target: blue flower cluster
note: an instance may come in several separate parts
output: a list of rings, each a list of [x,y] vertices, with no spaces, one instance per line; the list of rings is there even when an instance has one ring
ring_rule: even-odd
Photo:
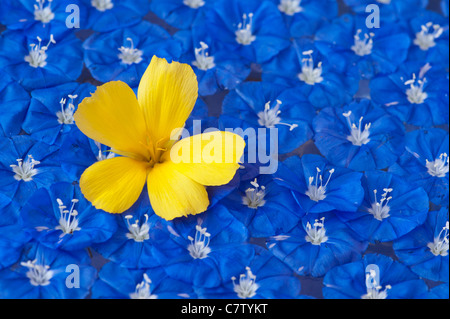
[[[275,298],[279,299],[326,298],[384,299],[389,298],[448,298],[449,268],[449,43],[448,1],[420,0],[385,1],[342,0],[2,0],[0,12],[0,298]],[[93,163],[115,156],[103,145],[86,137],[75,125],[73,115],[79,103],[103,83],[120,79],[135,90],[153,55],[190,64],[198,77],[200,97],[186,127],[195,131],[195,120],[201,120],[203,127],[254,129],[260,136],[245,135],[247,145],[265,140],[262,152],[265,156],[276,145],[276,171],[262,174],[262,159],[244,163],[230,184],[208,188],[210,207],[204,214],[167,221],[155,215],[145,194],[126,212],[117,216],[95,209],[82,195],[78,182],[83,171]]]

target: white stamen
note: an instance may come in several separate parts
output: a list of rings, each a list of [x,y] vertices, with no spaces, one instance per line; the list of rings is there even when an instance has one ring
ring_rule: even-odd
[[[91,0],[91,5],[97,9],[99,11],[103,12],[107,10],[112,9],[114,5],[112,1],[113,0]]]
[[[306,226],[307,237],[306,235],[304,239],[314,245],[320,245],[328,240],[328,238],[326,235],[326,230],[324,226],[324,224],[325,216],[320,219],[316,219],[312,227],[309,221]]]
[[[51,43],[56,43],[56,42],[53,37],[53,34],[51,34],[50,39],[47,45],[42,47],[41,46],[42,39],[38,36],[37,38],[38,42],[38,45],[34,44],[30,44],[31,50],[30,48],[29,55],[28,55],[24,57],[24,60],[29,63],[30,66],[35,68],[42,67],[46,66],[47,62],[46,61],[47,56],[46,52]]]
[[[431,22],[425,23],[427,24],[421,26],[421,31],[417,33],[413,43],[418,46],[419,46],[421,50],[426,51],[431,48],[435,46],[436,44],[435,40],[441,36],[443,34],[444,30],[440,25],[434,24]]]
[[[353,113],[350,111],[346,113],[343,113],[343,116],[346,117],[347,121],[350,131],[351,135],[347,136],[347,140],[351,142],[353,145],[357,146],[361,146],[370,142],[370,132],[369,130],[371,126],[371,123],[369,123],[365,124],[363,132],[362,129],[362,123],[363,117],[360,118],[358,126],[357,126],[353,123],[350,120],[350,115]]]
[[[82,230],[79,226],[78,218],[77,220],[78,212],[74,208],[75,204],[78,203],[78,199],[72,199],[72,205],[70,209],[71,210],[67,210],[63,203],[61,199],[58,198],[57,201],[59,206],[60,216],[59,222],[59,226],[55,227],[56,230],[62,230],[61,238],[68,234],[72,234],[76,231]]]
[[[385,4],[390,4],[391,2],[391,0],[377,0],[378,3]]]
[[[236,37],[236,41],[240,44],[245,45],[249,45],[256,40],[256,36],[252,35],[252,31],[253,13],[249,13],[248,15],[246,14],[243,15],[243,22],[238,24],[238,29],[235,33]],[[248,22],[247,20],[248,17]]]
[[[312,200],[317,202],[326,198],[326,188],[330,180],[332,175],[335,171],[334,169],[329,170],[329,176],[327,181],[325,185],[323,185],[323,179],[322,174],[318,174],[322,171],[317,167],[316,169],[317,171],[315,179],[313,176],[309,177],[309,184],[308,189],[305,194]],[[319,179],[320,181],[320,186],[318,183]],[[315,184],[313,185],[314,180],[315,180]]]
[[[414,73],[412,79],[405,82],[404,84],[410,86],[406,91],[407,98],[410,103],[415,104],[422,104],[428,98],[428,94],[427,93],[423,91],[424,84],[426,83],[426,78],[416,80],[416,76]],[[417,80],[418,85],[418,86],[415,85]]]
[[[265,202],[264,198],[266,193],[265,192],[265,187],[261,186],[257,183],[257,179],[255,177],[255,180],[250,184],[255,187],[253,188],[249,188],[245,191],[246,195],[242,197],[242,201],[244,205],[248,206],[250,208],[256,209],[260,207],[264,206]]]
[[[278,9],[283,13],[287,15],[292,16],[302,11],[301,2],[303,0],[280,0],[280,4],[278,5]]]
[[[316,83],[320,83],[323,81],[322,72],[322,62],[318,63],[316,68],[314,68],[314,61],[312,56],[313,52],[312,50],[308,51],[303,52],[303,55],[306,55],[310,57],[302,59],[302,71],[298,76],[301,81],[303,81],[309,85],[315,85]]]
[[[201,70],[206,71],[215,67],[214,58],[214,57],[208,55],[207,49],[209,48],[207,44],[203,42],[200,42],[200,48],[195,48],[195,53],[196,61],[193,61],[192,64]]]
[[[145,272],[143,275],[143,281],[140,283],[136,285],[135,292],[131,293],[130,296],[131,299],[157,299],[157,295],[151,294],[151,281],[147,274]]]
[[[203,0],[183,0],[183,4],[193,9],[197,9],[205,5],[205,1]]]
[[[363,37],[361,37],[362,30],[358,29],[356,34],[354,37],[354,45],[350,48],[354,51],[356,55],[360,56],[364,56],[369,55],[372,53],[373,45],[373,41],[374,33],[368,33],[370,34],[365,33]]]
[[[32,261],[28,260],[27,262],[21,262],[20,265],[29,269],[26,275],[30,280],[30,284],[34,286],[48,286],[54,274],[48,265],[37,264],[37,260],[36,259]]]
[[[144,214],[145,218],[145,222],[141,225],[139,225],[139,220],[136,219],[134,224],[130,224],[130,219],[133,217],[130,215],[124,216],[127,221],[127,222],[129,233],[125,234],[128,239],[132,239],[136,242],[145,242],[143,241],[150,239],[149,234],[150,226],[148,223],[148,215]]]
[[[96,141],[94,141],[94,142],[98,149],[98,154],[96,157],[98,162],[99,161],[105,160],[107,159],[114,158],[116,154],[110,151],[106,151],[107,155],[105,155],[105,152],[102,152],[102,144]]]
[[[443,227],[438,236],[434,238],[434,242],[428,244],[427,246],[430,250],[435,256],[442,256],[444,257],[448,255],[449,249],[449,222],[447,221],[445,226]]]
[[[192,258],[197,259],[203,259],[208,257],[208,254],[212,251],[209,247],[210,237],[210,233],[208,233],[206,228],[202,228],[199,224],[196,227],[195,239],[190,236],[187,236],[191,243],[190,243],[187,248]]]
[[[68,95],[69,99],[70,99],[69,104],[67,108],[64,108],[64,107],[66,103],[66,99],[62,98],[60,102],[61,107],[61,111],[58,111],[56,114],[59,124],[74,124],[74,119],[73,117],[75,110],[74,102],[73,104],[74,99],[78,97],[77,95]]]
[[[277,125],[284,125],[289,127],[291,132],[294,129],[299,126],[296,124],[290,124],[281,122],[281,118],[278,116],[282,113],[279,109],[282,104],[281,100],[277,100],[277,105],[273,108],[272,109],[270,105],[271,103],[270,101],[265,104],[265,109],[257,114],[259,119],[258,120],[259,125],[264,126],[267,128],[273,128]]]
[[[449,158],[448,154],[444,153],[442,153],[438,158],[433,161],[428,161],[428,159],[426,159],[426,166],[428,170],[428,173],[432,176],[439,177],[441,178],[447,176],[445,175],[449,173]]]
[[[256,282],[256,276],[252,273],[250,268],[246,266],[246,274],[241,274],[239,278],[239,282],[237,285],[235,281],[237,277],[231,277],[231,278],[233,282],[234,290],[237,294],[239,298],[244,299],[251,298],[256,295],[256,291],[258,290],[259,286]]]
[[[138,64],[143,60],[142,56],[144,52],[138,49],[134,48],[134,44],[131,38],[128,37],[127,40],[131,43],[131,47],[129,48],[123,46],[118,49],[121,53],[118,54],[118,56],[122,61],[122,63],[129,65],[134,64],[132,63]]]
[[[21,181],[22,180],[26,182],[27,182],[31,181],[36,174],[38,174],[38,170],[34,168],[36,165],[40,164],[40,162],[33,159],[32,155],[28,155],[27,161],[23,161],[22,159],[17,159],[18,165],[10,165],[10,166],[15,174],[14,177],[17,181]]]
[[[34,19],[43,23],[47,23],[54,19],[55,15],[52,11],[51,8],[51,2],[54,0],[48,0],[48,4],[45,8],[44,6],[45,0],[37,0],[35,1],[39,4],[37,6],[35,3],[34,7],[35,11],[34,12]]]
[[[366,274],[366,284],[370,279],[371,283],[372,284],[367,286],[367,293],[360,298],[364,299],[386,299],[388,295],[388,290],[392,288],[391,287],[390,285],[386,285],[384,290],[382,290],[382,286],[377,283],[376,280],[376,272],[372,271]]]
[[[393,197],[388,195],[394,190],[391,188],[385,188],[383,189],[384,193],[381,196],[380,202],[378,202],[377,197],[377,189],[373,190],[374,196],[374,204],[373,202],[371,208],[368,209],[368,212],[374,216],[374,218],[380,221],[390,216],[390,211],[389,202],[392,198]]]

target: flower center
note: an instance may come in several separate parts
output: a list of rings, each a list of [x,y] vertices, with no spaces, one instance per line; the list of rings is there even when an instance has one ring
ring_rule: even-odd
[[[57,198],[57,202],[59,206],[60,215],[59,224],[55,229],[63,231],[60,237],[64,237],[67,234],[72,234],[76,231],[82,230],[78,227],[79,223],[77,218],[78,212],[74,208],[75,204],[78,203],[78,199],[72,199],[72,205],[70,209],[71,210],[67,210],[63,203],[61,199]]]
[[[45,286],[49,285],[54,273],[48,265],[37,264],[37,260],[36,259],[32,261],[21,262],[21,266],[25,267],[29,269],[26,275],[30,280],[30,284],[34,286]]]
[[[435,40],[440,37],[443,33],[444,29],[439,25],[431,23],[433,22],[429,22],[426,24],[421,26],[421,31],[417,33],[413,43],[418,46],[419,46],[421,50],[426,51],[430,48],[435,46],[436,44]]]
[[[196,61],[193,61],[192,64],[201,70],[206,71],[215,67],[216,66],[214,62],[214,57],[210,57],[207,51],[208,47],[209,48],[207,44],[201,41],[200,44],[200,48],[195,48],[195,53]]]
[[[278,9],[283,13],[287,15],[292,16],[302,11],[303,10],[301,6],[300,5],[302,0],[280,0],[280,4],[278,5]]]
[[[35,1],[39,4],[37,6],[35,3],[34,7],[35,11],[34,12],[34,16],[35,20],[40,21],[43,23],[47,23],[51,21],[55,16],[51,9],[51,2],[54,0],[48,0],[48,4],[45,8],[44,6],[45,0],[37,0]]]
[[[392,288],[391,287],[390,285],[386,285],[384,290],[382,290],[382,286],[379,285],[376,280],[376,274],[374,270],[371,270],[366,276],[367,293],[360,298],[364,299],[386,299],[388,295],[388,290]]]
[[[256,295],[256,291],[258,290],[259,286],[255,281],[256,280],[256,276],[252,273],[250,268],[246,266],[246,274],[241,274],[239,278],[239,282],[238,284],[235,282],[236,278],[234,276],[231,278],[233,282],[234,290],[237,294],[239,298],[244,299],[251,298]]]
[[[141,50],[134,48],[134,45],[132,39],[128,37],[127,40],[131,43],[131,47],[125,47],[123,46],[118,49],[121,52],[117,55],[122,61],[122,63],[130,65],[134,63],[138,64],[144,59],[142,58],[143,52]]]
[[[364,56],[369,55],[372,53],[373,45],[373,41],[374,33],[368,33],[370,34],[365,33],[363,37],[361,37],[362,30],[358,29],[356,34],[354,37],[354,45],[350,48],[354,51],[356,55],[360,56]]]
[[[277,100],[277,103],[273,109],[270,105],[271,103],[270,101],[265,104],[265,108],[264,111],[259,112],[258,115],[258,121],[259,125],[269,128],[273,128],[277,125],[285,125],[289,127],[291,132],[294,129],[299,126],[296,124],[291,124],[283,123],[281,122],[281,118],[278,116],[282,113],[279,109],[282,104],[281,100]]]
[[[350,115],[353,113],[350,111],[346,113],[343,113],[343,116],[346,117],[347,121],[350,131],[351,135],[347,136],[347,140],[351,142],[353,145],[357,146],[361,146],[370,142],[370,132],[369,130],[371,126],[371,123],[365,124],[364,129],[363,131],[362,128],[362,123],[363,117],[360,118],[358,126],[357,126],[353,123],[350,120]]]
[[[193,9],[197,9],[205,5],[205,1],[203,0],[183,0],[183,4]]]
[[[39,43],[37,44],[39,45],[34,44],[30,44],[31,50],[30,48],[29,55],[25,56],[24,60],[29,63],[30,66],[36,68],[40,67],[44,67],[47,63],[46,60],[47,56],[46,52],[48,48],[51,43],[57,43],[54,39],[52,34],[49,41],[47,45],[42,47],[41,46],[42,39],[38,36],[37,39]]]
[[[306,229],[307,235],[304,239],[314,245],[320,245],[328,240],[328,238],[326,235],[326,230],[324,226],[324,224],[325,216],[320,219],[316,219],[312,227],[309,221],[306,226]]]
[[[417,80],[415,74],[413,74],[413,78],[412,79],[405,82],[404,84],[410,86],[406,91],[407,98],[410,103],[415,104],[422,104],[427,99],[428,95],[427,93],[423,91],[424,84],[426,83],[426,78],[421,79]],[[416,87],[416,79],[418,84]]]
[[[212,251],[209,247],[210,237],[210,233],[208,233],[206,228],[201,228],[201,226],[197,224],[196,229],[195,239],[190,236],[187,236],[191,243],[190,243],[187,248],[192,258],[197,259],[203,259],[208,257],[208,254]]]
[[[102,144],[96,141],[94,141],[94,142],[98,149],[98,154],[96,157],[98,162],[99,161],[105,160],[108,159],[113,158],[115,157],[115,153],[111,152],[112,151],[107,151],[108,154],[107,155],[103,154],[106,153],[102,151]]]
[[[69,104],[67,108],[64,108],[64,107],[66,103],[66,99],[62,98],[60,102],[61,107],[61,111],[58,111],[56,114],[59,124],[73,124],[74,120],[73,115],[74,115],[75,107],[73,103],[73,100],[79,96],[75,95],[68,95],[69,99],[70,99]]]
[[[313,50],[309,50],[311,51],[306,51],[301,54],[306,55],[310,57],[302,59],[302,71],[298,76],[300,80],[308,84],[309,85],[315,85],[316,83],[320,83],[323,81],[322,72],[322,62],[317,63],[317,68],[314,68],[314,61],[312,56],[313,52]]]
[[[442,153],[438,158],[433,161],[430,161],[426,160],[426,166],[430,175],[437,177],[445,177],[448,172],[449,174],[449,158],[447,154],[446,153]]]
[[[139,220],[136,219],[134,224],[129,223],[131,218],[133,217],[130,215],[124,216],[127,221],[127,222],[129,233],[125,234],[128,239],[132,239],[136,242],[144,242],[144,241],[149,239],[149,234],[150,226],[148,223],[148,216],[149,215],[145,214],[145,222],[141,225],[139,225]]]
[[[102,11],[102,12],[110,9],[113,8],[114,4],[113,4],[112,0],[91,0],[91,5],[97,9],[98,11]]]
[[[249,13],[248,15],[246,14],[243,15],[243,22],[239,23],[238,28],[238,29],[235,33],[237,42],[242,45],[249,45],[256,40],[256,36],[252,35],[252,31],[253,13]]]
[[[150,279],[146,273],[144,273],[143,276],[143,281],[140,283],[136,285],[135,292],[130,294],[130,298],[133,299],[157,299],[157,295],[151,294],[151,288],[150,283],[151,285],[151,281]]]
[[[427,245],[431,252],[436,256],[442,256],[444,257],[448,255],[449,249],[449,223],[447,220],[446,224],[440,232],[438,236],[434,238],[434,242],[430,243]]]
[[[323,179],[321,172],[321,171],[317,166],[316,171],[317,169],[316,177],[314,178],[313,176],[309,177],[309,184],[308,189],[305,194],[312,200],[317,202],[326,198],[326,188],[330,180],[332,175],[335,171],[334,169],[329,170],[329,176],[327,181],[325,185],[323,185]],[[319,179],[320,181],[320,186],[318,183]],[[315,183],[313,185],[314,179]]]
[[[265,202],[264,198],[266,193],[265,192],[265,186],[261,186],[257,183],[257,179],[255,177],[255,180],[251,182],[251,185],[255,188],[249,188],[245,191],[246,195],[242,197],[243,204],[251,208],[257,209],[256,208],[264,206]]]
[[[390,213],[390,207],[388,206],[389,202],[392,198],[392,196],[387,196],[394,190],[391,188],[385,188],[383,189],[384,193],[381,196],[380,202],[378,202],[377,197],[377,189],[373,190],[375,202],[371,204],[373,205],[368,210],[368,212],[374,216],[374,218],[380,221],[390,216],[389,211]]]
[[[23,181],[27,182],[31,181],[36,174],[38,174],[38,170],[34,168],[36,165],[40,164],[40,162],[33,159],[32,155],[28,155],[27,161],[23,161],[22,159],[17,159],[17,161],[18,165],[10,165],[10,166],[15,174],[14,177],[17,181],[23,180]]]

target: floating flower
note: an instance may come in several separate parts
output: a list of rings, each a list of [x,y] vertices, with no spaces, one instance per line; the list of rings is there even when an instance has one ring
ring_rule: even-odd
[[[365,191],[365,198],[360,208],[356,212],[340,213],[336,213],[340,218],[362,238],[372,242],[385,242],[395,240],[411,231],[424,223],[428,212],[429,202],[426,192],[420,187],[410,184],[402,178],[386,172],[378,171],[367,171],[361,182]]]
[[[322,215],[309,214],[304,217],[301,222],[290,231],[279,235],[270,237],[267,243],[269,250],[278,258],[288,265],[295,272],[300,275],[319,277],[323,276],[331,269],[336,266],[359,259],[364,250],[367,248],[367,242],[359,240],[355,233],[331,213]]]
[[[290,188],[300,207],[308,213],[319,213],[331,211],[336,209],[346,211],[356,211],[363,199],[364,192],[360,182],[362,174],[343,168],[331,166],[324,158],[318,155],[306,154],[300,158],[296,156],[290,157],[280,164],[278,171],[275,175],[275,181],[281,185]]]
[[[334,165],[346,167],[359,171],[378,169],[383,169],[393,164],[404,151],[404,126],[396,117],[389,114],[382,108],[373,106],[370,100],[363,99],[358,102],[356,101],[342,108],[325,108],[316,116],[313,122],[315,133],[315,144],[323,155]]]
[[[178,217],[201,213],[207,209],[209,202],[204,185],[216,186],[228,183],[234,176],[245,145],[241,137],[228,132],[214,132],[187,138],[175,143],[180,130],[189,116],[197,98],[197,82],[190,66],[177,63],[168,64],[165,60],[154,57],[140,83],[137,100],[133,91],[123,82],[111,82],[99,87],[93,96],[84,100],[79,106],[74,116],[77,125],[88,137],[112,148],[115,153],[121,156],[95,163],[84,172],[80,180],[80,186],[84,195],[97,208],[112,213],[121,213],[131,207],[141,193],[146,181],[151,204],[156,214],[169,220]],[[202,158],[203,147],[213,147],[215,152],[208,157],[209,165]],[[193,144],[200,146],[200,152],[191,155]],[[223,149],[227,150],[224,155]]]
[[[404,265],[386,256],[373,254],[369,254],[364,256],[362,260],[336,267],[330,270],[325,276],[323,283],[324,283],[323,294],[326,299],[421,299],[428,291],[427,285],[416,275]]]

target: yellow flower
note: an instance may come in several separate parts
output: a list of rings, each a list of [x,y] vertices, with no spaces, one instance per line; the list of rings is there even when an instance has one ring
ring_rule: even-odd
[[[125,83],[118,81],[109,82],[99,87],[92,96],[84,99],[74,115],[76,124],[82,132],[90,138],[110,147],[112,151],[120,156],[97,162],[85,170],[80,180],[80,187],[85,197],[97,208],[112,213],[121,213],[130,208],[137,200],[146,184],[151,204],[156,214],[168,220],[183,216],[204,212],[210,204],[205,186],[218,186],[228,183],[236,173],[245,145],[241,137],[230,132],[215,132],[197,135],[177,141],[171,138],[175,132],[180,132],[194,107],[198,96],[198,82],[190,65],[174,62],[170,64],[164,59],[154,57],[140,82],[137,99],[132,89]]]

